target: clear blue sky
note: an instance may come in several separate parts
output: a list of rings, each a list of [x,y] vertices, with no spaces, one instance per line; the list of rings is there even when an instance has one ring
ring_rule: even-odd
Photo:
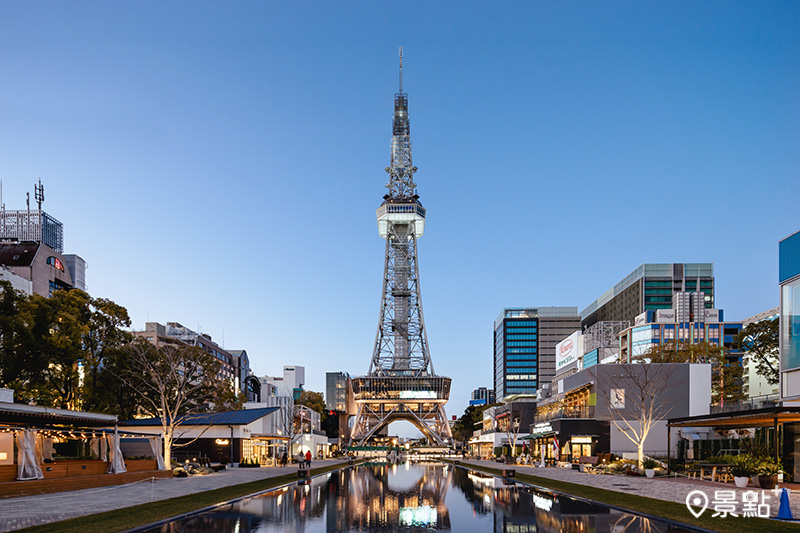
[[[397,83],[397,47],[403,45],[419,193],[429,215],[419,249],[425,314],[436,371],[455,379],[448,414],[462,414],[472,388],[492,385],[492,322],[504,306],[586,305],[643,262],[714,262],[717,280],[717,302],[729,319],[740,319],[777,305],[777,241],[799,229],[800,157],[800,5],[796,2],[474,2],[325,2],[6,2],[0,3],[0,177],[7,209],[24,208],[25,195],[39,177],[46,185],[45,209],[65,224],[65,250],[87,259],[89,291],[127,306],[137,330],[149,321],[176,321],[212,335],[230,349],[247,349],[258,375],[279,373],[284,364],[305,364],[308,389],[324,390],[324,371],[367,372],[376,328],[384,250],[374,219],[387,179],[392,101]]]

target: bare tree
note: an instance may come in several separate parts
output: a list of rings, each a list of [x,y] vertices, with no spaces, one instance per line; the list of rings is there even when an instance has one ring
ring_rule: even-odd
[[[656,423],[666,418],[672,406],[662,395],[672,387],[671,380],[678,365],[653,362],[648,357],[638,356],[632,363],[616,365],[615,372],[612,376],[609,403],[611,423],[635,445],[637,450],[637,460],[640,468],[644,457],[644,446],[647,438]]]
[[[280,433],[287,438],[287,454],[291,454],[294,441],[297,434],[297,429],[295,423],[295,418],[299,406],[295,405],[291,397],[285,397],[285,401],[279,401],[279,410],[276,414],[278,428]]]
[[[508,424],[506,428],[506,433],[511,449],[510,453],[513,458],[516,453],[516,444],[519,436],[520,430],[520,423],[519,416],[514,416],[513,411],[510,411]]]
[[[173,441],[181,436],[181,427],[193,418],[214,408],[223,408],[236,400],[229,385],[220,378],[220,362],[210,354],[198,347],[182,344],[175,344],[158,347],[143,339],[138,339],[126,346],[128,359],[126,367],[118,375],[123,382],[140,396],[145,413],[160,420],[164,437],[164,462],[170,466]],[[200,433],[191,442],[200,437]]]

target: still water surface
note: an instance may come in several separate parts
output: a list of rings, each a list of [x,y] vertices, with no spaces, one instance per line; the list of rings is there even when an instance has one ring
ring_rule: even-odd
[[[437,462],[393,464],[365,464],[313,478],[304,484],[296,484],[244,499],[208,512],[148,530],[153,533],[189,533],[202,532],[245,533],[351,531],[356,532],[400,531],[417,532],[427,531],[532,533],[537,532],[670,532],[686,531],[664,523],[518,485],[506,485],[502,479]]]

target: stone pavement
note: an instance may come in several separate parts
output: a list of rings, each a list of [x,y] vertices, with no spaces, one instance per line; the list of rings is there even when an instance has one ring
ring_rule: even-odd
[[[745,489],[738,489],[735,485],[680,477],[660,477],[650,478],[634,476],[625,476],[590,474],[567,468],[525,466],[517,465],[505,465],[493,461],[473,460],[460,461],[463,466],[474,465],[497,469],[515,469],[518,473],[625,493],[685,504],[688,494],[696,489],[702,491],[707,495],[710,504],[714,499],[716,491],[736,491],[737,509],[741,509],[742,493],[749,490],[758,492],[760,501],[761,490],[751,486]],[[774,491],[764,491],[770,510],[771,516],[777,516],[779,508],[779,500]],[[793,491],[790,497],[790,505],[794,517],[800,518],[800,491]],[[713,511],[713,505],[708,509]]]
[[[231,468],[211,475],[182,478],[147,480],[119,486],[103,487],[68,492],[0,499],[0,532],[12,531],[24,528],[141,504],[274,477],[297,471],[297,465],[287,467]],[[348,464],[344,460],[320,460],[312,462],[312,469],[334,464]]]

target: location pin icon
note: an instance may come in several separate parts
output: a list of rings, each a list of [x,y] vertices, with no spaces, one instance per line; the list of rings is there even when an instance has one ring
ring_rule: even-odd
[[[702,490],[693,490],[687,496],[686,501],[686,505],[691,514],[698,519],[707,508],[709,503],[708,497]]]

